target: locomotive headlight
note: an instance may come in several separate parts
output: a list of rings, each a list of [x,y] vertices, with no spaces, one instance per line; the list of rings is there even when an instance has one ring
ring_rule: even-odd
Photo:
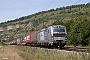
[[[53,36],[51,36],[51,39],[54,40]]]
[[[53,41],[53,36],[52,39]]]

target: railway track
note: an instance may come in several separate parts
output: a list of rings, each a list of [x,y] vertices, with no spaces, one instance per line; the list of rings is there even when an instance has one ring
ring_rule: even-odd
[[[41,57],[44,58],[44,59],[41,59],[44,60],[46,57],[48,57],[46,60],[50,60],[50,59],[48,59],[48,58],[51,58],[54,57],[55,59],[54,60],[65,60],[66,59],[66,60],[86,60],[86,59],[89,60],[89,57],[90,57],[90,52],[89,52],[89,48],[74,48],[74,47],[64,47],[60,49],[60,48],[54,48],[54,49],[51,49],[51,48],[45,48],[43,47],[41,48],[41,47],[32,47],[32,46],[21,46],[21,45],[16,45],[11,47],[15,47],[15,49],[17,49],[18,51],[23,52],[22,55],[24,55],[23,53],[27,54],[25,56],[28,56],[28,54],[33,55],[33,56],[39,55],[37,57],[39,57],[39,60]],[[63,57],[63,59],[61,59]],[[88,51],[86,52],[86,51]],[[60,56],[62,56],[60,57]],[[66,58],[64,59],[64,58]],[[34,54],[34,55],[33,54]],[[45,58],[44,57],[45,57]]]
[[[64,48],[59,49],[61,48],[58,49],[61,50],[72,51],[81,52],[85,52],[90,53],[90,48],[84,48],[72,47],[62,47]]]
[[[64,47],[62,48],[52,48],[54,49],[50,48],[48,48],[48,49],[53,49],[51,50],[55,49],[60,50],[70,51],[81,52],[85,52],[90,53],[90,48],[85,48],[73,47]],[[46,49],[47,49],[46,47],[41,47]],[[16,45],[11,45],[14,46],[18,46]],[[40,47],[35,47],[38,48],[42,48]],[[29,46],[28,45],[28,47],[29,47]],[[31,45],[31,47],[32,47],[32,46]]]
[[[70,51],[81,52],[85,52],[90,53],[90,48],[85,48],[73,47],[64,47],[62,48],[52,48],[55,49],[61,50]],[[51,49],[50,47],[49,49]]]

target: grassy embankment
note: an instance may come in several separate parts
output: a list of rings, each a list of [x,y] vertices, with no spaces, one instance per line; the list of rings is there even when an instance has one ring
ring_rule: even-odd
[[[49,49],[45,48],[47,49],[34,47],[24,46],[18,46],[14,48],[18,49],[18,54],[25,60],[90,60],[90,53],[87,53],[87,51],[85,52],[75,52],[73,51],[71,52],[67,51],[69,52],[65,51],[62,51],[54,49]]]
[[[0,44],[0,60],[22,60],[22,59],[17,53],[16,49],[12,46],[1,46]]]

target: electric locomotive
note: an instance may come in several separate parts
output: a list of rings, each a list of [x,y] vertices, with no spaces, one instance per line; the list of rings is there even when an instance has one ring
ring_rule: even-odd
[[[64,47],[66,45],[67,41],[67,36],[66,38],[67,34],[66,27],[65,26],[57,25],[52,25],[54,26],[50,26],[47,28],[43,29],[38,32],[38,38],[37,42],[40,46],[44,45],[45,46],[58,47]]]

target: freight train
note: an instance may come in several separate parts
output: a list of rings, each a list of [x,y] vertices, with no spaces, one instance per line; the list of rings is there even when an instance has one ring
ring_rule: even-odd
[[[53,47],[51,48],[56,47],[64,47],[66,45],[67,41],[67,34],[66,27],[61,25],[54,25],[52,26],[47,27],[49,28],[45,28],[43,29],[38,31],[34,31],[30,33],[27,33],[26,36],[24,36],[15,40],[14,40],[10,42],[7,43],[9,44],[20,45],[24,45],[37,46],[44,47],[42,46],[47,47]]]

